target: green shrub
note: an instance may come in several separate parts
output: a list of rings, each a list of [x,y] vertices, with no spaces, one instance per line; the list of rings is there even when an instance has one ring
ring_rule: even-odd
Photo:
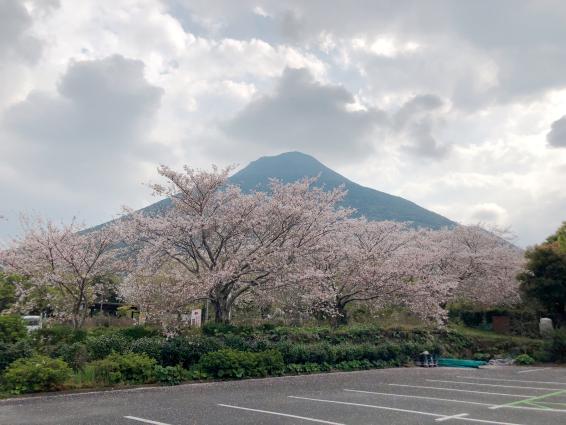
[[[521,354],[514,358],[516,364],[521,365],[530,365],[534,363],[535,363],[535,361],[532,357],[527,354]]]
[[[560,363],[566,362],[566,329],[562,328],[557,330],[553,332],[552,336],[548,344],[548,351],[552,360]]]
[[[155,376],[156,381],[164,385],[177,385],[181,383],[184,379],[186,375],[186,371],[180,366],[164,366],[156,365],[154,370]]]
[[[259,376],[276,375],[281,374],[284,370],[284,363],[281,353],[275,350],[271,350],[259,353],[245,352],[229,349],[223,349],[218,351],[205,354],[201,359],[199,363],[199,368],[211,376],[219,378],[241,378]]]
[[[125,354],[114,353],[103,359],[94,361],[89,363],[87,367],[92,368],[94,375],[95,381],[102,384],[114,384],[119,383],[140,384],[152,382],[155,378],[155,372],[156,360],[142,354],[129,353]]]
[[[129,327],[120,329],[117,333],[127,338],[132,340],[136,340],[141,338],[145,338],[158,337],[160,332],[157,329],[143,326],[133,326]]]
[[[213,322],[208,322],[203,325],[201,329],[203,334],[209,336],[220,336],[230,334],[240,335],[249,334],[253,333],[253,328],[246,326],[238,326],[230,324],[217,323]]]
[[[222,347],[215,338],[203,337],[176,337],[168,340],[164,343],[161,352],[161,361],[164,366],[172,366],[181,365],[187,369],[200,360],[202,356],[210,352],[216,351]]]
[[[33,356],[33,350],[28,340],[23,339],[11,344],[0,342],[0,374],[13,362],[21,358],[27,358]]]
[[[133,353],[141,354],[145,354],[150,357],[153,358],[159,362],[161,362],[161,353],[163,348],[164,342],[161,338],[151,337],[142,337],[133,341],[130,348]]]
[[[14,315],[0,315],[0,342],[9,343],[13,343],[21,339],[25,338],[27,334],[27,330],[25,324],[20,316]]]
[[[59,324],[55,324],[42,328],[32,332],[32,338],[37,346],[55,346],[64,343],[71,344],[77,342],[84,342],[87,337],[87,331],[75,329],[67,325]]]
[[[73,342],[75,343],[61,345],[59,349],[55,353],[56,357],[61,357],[65,362],[75,370],[79,370],[82,369],[89,359],[87,348],[85,344],[80,342]]]
[[[339,363],[336,365],[336,369],[344,371],[358,370],[363,369],[369,369],[373,367],[373,363],[368,360],[363,359],[365,360],[354,360],[346,361]]]
[[[89,359],[93,360],[102,359],[113,353],[122,354],[129,350],[130,341],[125,337],[117,333],[111,333],[106,335],[102,335],[95,337],[89,337],[86,342],[86,345]]]
[[[299,363],[315,363],[319,364],[326,363],[334,363],[335,359],[335,350],[330,344],[326,343],[304,344],[294,343],[281,343],[277,345],[277,349],[282,353],[284,360],[286,364]]]
[[[3,377],[4,387],[11,393],[16,394],[45,391],[51,391],[59,388],[66,380],[70,378],[72,372],[68,365],[61,359],[52,359],[48,357],[40,355],[36,355],[29,358],[16,360],[6,370]]]
[[[87,364],[85,370],[88,375],[92,375],[94,382],[105,385],[116,384],[122,382],[122,376],[120,370],[120,366],[118,362],[109,358],[104,358],[106,359],[96,360]]]

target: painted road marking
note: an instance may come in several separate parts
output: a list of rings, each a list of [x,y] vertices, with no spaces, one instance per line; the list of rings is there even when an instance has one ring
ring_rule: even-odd
[[[394,384],[390,383],[389,385],[394,386],[414,388],[442,390],[454,392],[458,392],[473,393],[487,395],[493,395],[514,397],[523,398],[529,398],[534,396],[532,395],[521,395],[515,394],[497,393],[481,391],[457,389],[441,387],[423,386],[412,385],[404,384]]]
[[[480,380],[497,381],[512,382],[529,383],[544,384],[561,385],[566,386],[566,382],[550,381],[542,381],[526,380],[508,379],[486,378],[482,377],[460,376],[455,376],[458,378],[471,379]]]
[[[512,388],[525,389],[538,390],[549,391],[556,390],[556,388],[552,388],[544,387],[545,388],[537,387],[531,387],[517,386],[509,385],[491,384],[471,382],[458,381],[442,380],[427,379],[426,381],[431,382],[447,383],[458,384],[471,385],[482,386],[495,387]]]
[[[436,422],[442,422],[447,420],[460,418],[468,416],[468,414],[467,413],[463,413],[457,415],[447,416],[440,418],[435,419]]]
[[[470,401],[449,399],[422,396],[412,395],[395,394],[391,393],[385,393],[369,391],[358,390],[348,389],[344,389],[344,391],[350,392],[371,394],[401,397],[422,399],[431,400],[451,402],[470,404],[488,406],[496,406],[491,403],[486,403]]]
[[[444,418],[452,420],[462,420],[466,421],[499,425],[520,425],[520,424],[504,422],[486,420],[470,418],[467,416],[460,416],[460,414],[447,418],[447,415],[420,411],[404,409],[373,405],[364,404],[331,400],[310,398],[306,397],[288,396],[289,398],[330,403],[338,404],[372,408],[376,409],[394,411],[430,416],[438,418]]]
[[[520,374],[533,372],[548,369],[546,368],[540,368],[536,369],[531,369],[519,371],[516,373]]]
[[[217,404],[220,406],[229,408],[242,410],[255,412],[268,414],[299,419],[306,421],[321,423],[331,425],[345,425],[345,424],[318,419],[289,414],[278,412],[249,408],[238,406],[223,404]]]
[[[137,417],[133,416],[124,416],[124,418],[140,422],[148,424],[157,425],[171,425],[163,422],[155,421],[147,419]]]
[[[538,396],[523,400],[521,400],[500,405],[490,407],[489,409],[497,409],[505,407],[510,407],[514,406],[519,408],[521,404],[532,405],[536,406],[542,410],[549,411],[549,410],[556,411],[566,411],[564,410],[548,408],[546,406],[535,403],[535,401],[539,402],[541,400],[566,393],[566,390],[561,390]]]

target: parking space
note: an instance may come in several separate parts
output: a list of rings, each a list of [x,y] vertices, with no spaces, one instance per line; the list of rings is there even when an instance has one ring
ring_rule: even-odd
[[[24,424],[137,424],[172,425],[197,424],[304,424],[313,423],[341,425],[380,424],[388,425],[399,424],[408,425],[446,423],[469,424],[538,425],[566,423],[566,368],[535,368],[499,367],[487,369],[425,369],[419,368],[376,370],[254,380],[185,385],[176,387],[75,395],[66,395],[7,401],[0,403],[0,423],[13,425]]]

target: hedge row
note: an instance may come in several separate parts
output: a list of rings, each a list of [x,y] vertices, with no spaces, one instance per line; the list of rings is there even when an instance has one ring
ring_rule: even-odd
[[[64,326],[55,326],[41,330],[21,339],[13,338],[14,332],[9,330],[0,345],[0,374],[5,368],[1,383],[6,391],[14,393],[53,390],[63,385],[76,387],[151,383],[176,384],[189,379],[255,377],[273,375],[389,367],[406,364],[423,350],[457,357],[489,359],[494,356],[526,354],[536,360],[566,361],[566,333],[558,331],[552,340],[545,342],[537,340],[468,333],[451,330],[434,331],[425,329],[407,330],[400,329],[386,330],[370,326],[338,329],[322,328],[301,328],[266,326],[254,328],[246,327],[207,325],[202,333],[165,339],[154,329],[135,327],[117,330],[99,329],[90,332],[76,331]]]

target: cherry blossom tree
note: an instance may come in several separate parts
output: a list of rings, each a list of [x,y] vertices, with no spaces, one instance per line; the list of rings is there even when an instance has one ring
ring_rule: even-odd
[[[419,231],[397,221],[371,222],[364,220],[352,220],[343,224],[341,231],[328,238],[326,249],[320,251],[318,256],[313,257],[314,266],[320,273],[311,273],[310,281],[302,286],[308,290],[305,296],[313,309],[326,309],[326,313],[334,317],[336,324],[345,323],[347,319],[347,305],[356,302],[368,303],[377,308],[389,306],[404,306],[420,316],[440,322],[445,318],[445,311],[440,305],[446,301],[454,285],[453,280],[439,269],[438,264],[443,257],[438,245],[434,245],[429,231]]]
[[[70,318],[74,327],[79,328],[83,325],[88,309],[96,294],[98,283],[105,277],[115,271],[116,259],[115,247],[118,241],[118,235],[112,227],[108,226],[95,230],[81,232],[81,227],[74,221],[69,224],[58,225],[50,221],[22,218],[22,236],[13,240],[8,248],[0,252],[0,265],[9,273],[15,273],[25,278],[25,284],[18,288],[22,294],[21,298],[26,300],[26,293],[37,290],[57,300],[50,303],[51,307],[56,309],[55,313]]]
[[[443,272],[453,277],[457,285],[453,293],[452,299],[466,301],[482,307],[490,307],[515,304],[520,301],[519,285],[517,277],[524,267],[524,261],[523,252],[504,238],[502,233],[496,229],[485,229],[478,225],[473,226],[458,226],[452,229],[447,229],[431,233],[435,245],[445,252],[441,265]]]
[[[197,300],[209,299],[214,308],[216,322],[230,322],[232,306],[242,296],[252,290],[263,291],[293,282],[296,275],[309,273],[309,269],[304,267],[305,261],[321,248],[325,239],[338,230],[340,225],[353,211],[346,209],[337,209],[336,205],[346,193],[341,187],[327,191],[315,186],[315,179],[307,179],[287,184],[274,180],[270,181],[269,192],[244,193],[226,180],[231,169],[204,171],[197,171],[187,167],[180,173],[162,165],[158,171],[167,181],[167,186],[153,185],[155,195],[171,198],[172,206],[158,214],[128,211],[120,223],[121,231],[127,243],[135,253],[134,271],[129,280],[137,279],[136,290],[124,290],[124,296],[134,303],[138,300],[148,300],[147,292],[154,290],[150,277],[156,274],[165,275],[177,298],[186,305]]]

